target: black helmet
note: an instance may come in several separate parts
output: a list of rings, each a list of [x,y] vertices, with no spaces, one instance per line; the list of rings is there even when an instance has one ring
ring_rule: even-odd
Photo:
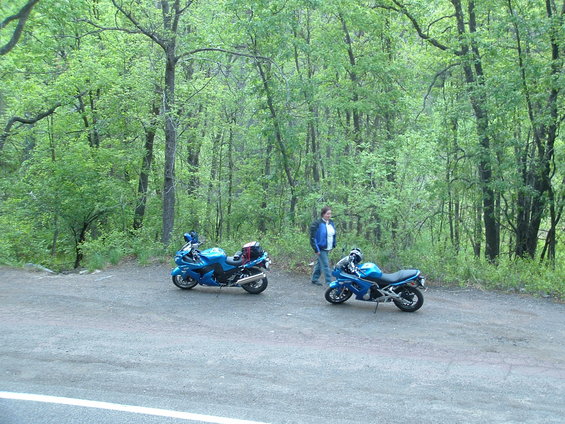
[[[358,264],[363,260],[363,255],[360,249],[358,248],[353,248],[350,252],[349,256],[351,259],[353,263]]]

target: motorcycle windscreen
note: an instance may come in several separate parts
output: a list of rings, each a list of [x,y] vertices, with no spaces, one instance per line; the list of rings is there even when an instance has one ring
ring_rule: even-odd
[[[363,263],[359,268],[360,273],[362,278],[380,278],[383,274],[379,267],[376,264],[372,263]]]

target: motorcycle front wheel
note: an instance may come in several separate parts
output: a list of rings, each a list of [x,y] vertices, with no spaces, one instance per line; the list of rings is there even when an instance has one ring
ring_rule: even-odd
[[[173,283],[178,287],[185,290],[190,289],[194,287],[199,283],[190,277],[183,279],[181,275],[173,275],[172,278]]]
[[[334,304],[338,304],[342,303],[346,301],[351,297],[352,293],[348,288],[344,287],[339,287],[331,288],[331,287],[326,290],[325,295],[325,299],[329,302]]]
[[[405,286],[395,292],[401,296],[401,300],[393,300],[394,304],[401,310],[405,312],[414,312],[421,308],[424,302],[424,298],[421,292],[416,288],[408,286]]]

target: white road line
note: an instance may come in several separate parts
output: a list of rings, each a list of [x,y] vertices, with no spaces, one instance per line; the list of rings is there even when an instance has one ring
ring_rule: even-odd
[[[153,408],[143,407],[103,402],[61,397],[43,395],[20,393],[6,392],[0,391],[0,399],[4,399],[28,401],[58,404],[101,409],[133,413],[195,421],[219,424],[268,424],[260,422],[207,415]]]

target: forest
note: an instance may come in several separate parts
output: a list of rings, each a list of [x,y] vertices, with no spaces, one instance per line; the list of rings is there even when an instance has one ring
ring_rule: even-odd
[[[363,248],[365,260],[379,263],[383,269],[418,267],[433,281],[537,294],[564,299],[565,293],[565,222],[565,145],[562,130],[565,117],[565,0],[1,0],[0,11],[0,263],[11,266],[34,263],[58,270],[94,269],[125,260],[167,260],[182,243],[182,234],[193,229],[231,254],[247,241],[260,240],[277,265],[304,272],[313,255],[308,243],[308,227],[323,206],[331,206],[338,231],[338,249],[331,254],[334,262],[353,245]]]

